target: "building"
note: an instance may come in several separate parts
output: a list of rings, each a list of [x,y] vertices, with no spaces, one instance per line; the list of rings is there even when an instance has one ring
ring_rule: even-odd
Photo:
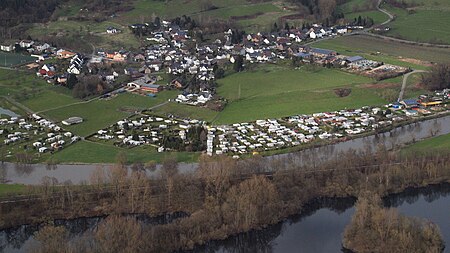
[[[15,45],[9,44],[11,45],[0,45],[0,50],[2,51],[11,52],[15,50]]]
[[[334,51],[325,49],[316,48],[312,48],[310,51],[311,54],[317,57],[323,57],[334,56],[338,54]]]
[[[63,124],[68,126],[82,123],[83,121],[83,119],[79,117],[71,117],[61,122]]]

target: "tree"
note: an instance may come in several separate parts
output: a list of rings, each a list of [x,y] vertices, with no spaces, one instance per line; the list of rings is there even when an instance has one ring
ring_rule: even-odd
[[[112,215],[99,225],[97,230],[94,235],[95,241],[95,246],[93,246],[98,248],[94,252],[106,253],[113,252],[144,252],[141,247],[143,239],[142,236],[142,230],[141,226],[137,220],[133,218],[129,218],[121,217],[116,215]]]
[[[318,0],[318,7],[320,14],[321,18],[324,19],[331,17],[336,8],[336,0]]]
[[[70,89],[73,89],[78,82],[78,80],[76,76],[77,75],[69,74],[67,78],[67,80],[66,87]]]
[[[235,61],[233,67],[234,71],[236,72],[240,72],[244,70],[244,60],[242,55],[239,55],[235,56]]]
[[[55,253],[68,252],[67,243],[68,245],[68,231],[62,226],[57,226],[47,225],[35,233],[34,237],[39,243],[40,241],[40,245],[35,252],[50,253]]]
[[[434,66],[433,66],[431,70],[428,74],[422,75],[422,82],[425,87],[430,90],[440,90],[448,88],[450,88],[450,64],[438,64]]]

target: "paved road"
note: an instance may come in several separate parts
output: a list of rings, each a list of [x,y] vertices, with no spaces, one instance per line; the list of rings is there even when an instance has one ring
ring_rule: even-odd
[[[417,73],[424,73],[429,71],[419,70],[415,70],[413,71],[408,73],[403,76],[403,80],[401,89],[398,100],[399,101],[403,100],[404,93],[406,88],[408,77],[409,79],[410,75]]]
[[[381,8],[381,4],[382,4],[384,0],[379,0],[377,6],[376,5],[377,10],[385,14],[390,18],[382,23],[381,24],[382,26],[386,25],[391,22],[394,18],[394,15],[393,15],[386,10]]]

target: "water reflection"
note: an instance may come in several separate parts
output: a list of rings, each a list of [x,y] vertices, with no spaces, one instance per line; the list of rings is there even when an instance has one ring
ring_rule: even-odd
[[[8,229],[0,231],[0,252],[10,253],[17,252],[26,252],[36,246],[36,242],[33,238],[33,235],[44,225],[25,225]],[[55,220],[54,223],[57,226],[63,226],[66,228],[74,242],[81,239],[90,239],[92,235],[91,234],[96,228],[107,216],[98,216],[100,217],[95,217],[71,219],[65,219]],[[139,221],[146,225],[168,224],[171,223],[177,219],[188,216],[188,214],[181,212],[180,212],[169,215],[165,215],[154,217],[143,214],[130,214],[129,217],[134,217]]]
[[[230,252],[272,252],[276,253],[303,252],[312,252],[316,253],[327,252],[338,252],[342,251],[341,240],[345,226],[349,223],[354,212],[354,199],[323,199],[311,202],[303,214],[292,217],[280,223],[263,230],[238,235],[226,240],[211,242],[204,246],[196,249],[193,253],[208,252],[216,252],[221,253]],[[403,193],[393,195],[383,199],[385,206],[398,208],[401,213],[410,216],[425,218],[437,224],[440,228],[447,246],[450,242],[450,216],[448,212],[450,208],[450,183],[418,189],[408,189]],[[445,251],[449,252],[449,246]]]

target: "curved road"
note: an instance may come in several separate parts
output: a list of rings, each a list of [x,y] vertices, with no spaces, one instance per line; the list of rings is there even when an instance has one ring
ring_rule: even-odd
[[[403,76],[403,80],[401,89],[398,100],[399,101],[403,100],[404,92],[406,88],[408,77],[409,79],[410,75],[417,73],[425,73],[429,71],[419,70],[415,70],[413,71],[408,73]]]

